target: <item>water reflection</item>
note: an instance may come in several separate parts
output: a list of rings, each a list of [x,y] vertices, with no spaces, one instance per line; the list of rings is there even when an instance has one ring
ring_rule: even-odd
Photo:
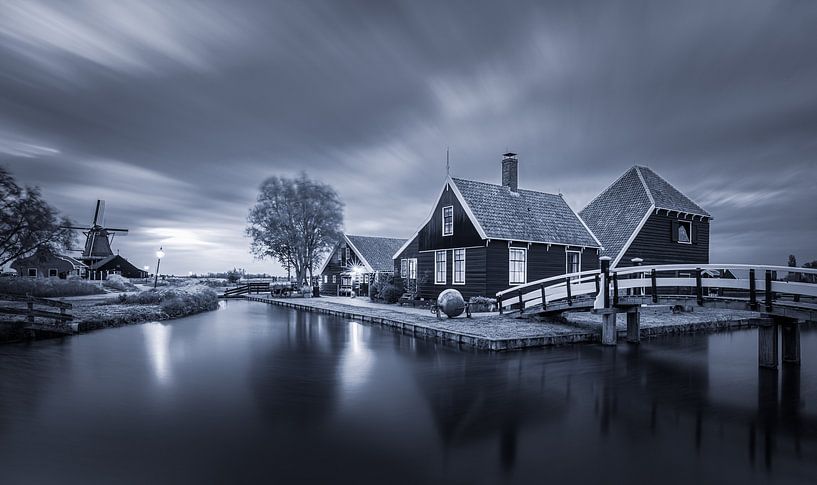
[[[172,329],[172,325],[155,322],[157,323],[148,323],[141,326],[144,334],[144,338],[146,349],[146,354],[150,362],[153,374],[158,382],[165,385],[171,383],[171,375],[170,356],[171,352],[170,345]]]
[[[243,302],[231,302],[220,311],[170,323],[122,328],[59,341],[0,347],[0,462],[5,482],[69,481],[166,482],[254,481],[272,475],[279,481],[382,483],[458,482],[463,483],[505,483],[538,481],[641,482],[686,483],[695,481],[766,482],[770,479],[793,482],[817,481],[817,372],[817,331],[803,331],[803,367],[768,371],[756,367],[756,335],[751,331],[703,336],[679,336],[611,348],[589,345],[500,354],[468,351],[338,319]],[[49,457],[49,467],[34,466],[46,449],[62,450]]]

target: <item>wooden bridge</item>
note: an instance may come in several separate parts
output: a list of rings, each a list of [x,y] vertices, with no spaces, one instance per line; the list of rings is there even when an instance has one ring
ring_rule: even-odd
[[[28,295],[20,295],[0,294],[0,314],[25,316],[24,329],[34,331],[42,331],[67,334],[74,334],[74,329],[68,324],[74,317],[67,312],[72,308],[72,304],[57,300],[35,297]],[[45,323],[38,323],[35,318],[46,319]],[[55,307],[59,311],[52,311]]]
[[[767,317],[759,326],[759,361],[761,366],[778,367],[778,326],[783,337],[783,362],[799,363],[800,358],[798,321],[817,322],[817,269],[761,265],[669,265],[637,266],[609,269],[610,258],[601,257],[601,269],[567,274],[539,280],[507,289],[497,293],[499,312],[515,312],[521,315],[552,315],[567,311],[592,311],[602,315],[602,343],[610,345],[616,344],[615,319],[618,312],[627,312],[627,341],[639,342],[640,322],[639,308],[643,305],[699,306],[704,307],[756,311]]]
[[[270,283],[266,282],[252,282],[225,290],[224,294],[220,295],[221,298],[242,298],[246,295],[255,293],[256,294],[270,292]]]

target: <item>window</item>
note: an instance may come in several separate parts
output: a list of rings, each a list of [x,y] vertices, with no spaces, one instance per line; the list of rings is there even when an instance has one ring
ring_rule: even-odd
[[[687,244],[692,244],[692,225],[691,221],[677,221],[677,242]]]
[[[581,271],[581,252],[577,251],[566,251],[566,273],[576,273]]]
[[[31,277],[37,277],[37,269],[35,268],[28,268],[28,276]]]
[[[408,260],[404,258],[405,259],[401,259],[400,272],[401,279],[402,278],[406,278],[408,274]]]
[[[446,251],[435,251],[435,284],[446,284],[447,277],[446,270]]]
[[[333,284],[337,283],[337,275],[332,275],[332,282]]]
[[[323,275],[322,280],[323,278],[323,283],[328,283],[328,275]]]
[[[453,235],[453,206],[447,206],[442,208],[442,222],[443,236]]]
[[[348,265],[350,257],[350,251],[348,247],[343,248],[343,258],[342,262],[343,266],[344,266]]]
[[[58,275],[58,269],[54,268],[50,268],[48,271],[49,278],[50,277],[57,277]]]
[[[417,276],[417,258],[413,258],[408,260],[409,266],[409,279],[416,280]]]
[[[522,284],[526,283],[526,262],[527,250],[519,248],[509,248],[509,284]]]
[[[465,284],[465,279],[466,249],[455,249],[453,252],[453,284]]]

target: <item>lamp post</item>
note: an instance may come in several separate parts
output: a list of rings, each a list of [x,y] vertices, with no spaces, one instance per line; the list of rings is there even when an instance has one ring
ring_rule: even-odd
[[[163,251],[161,246],[160,245],[160,249],[156,252],[157,262],[156,272],[154,282],[154,290],[157,286],[158,278],[160,264],[161,260],[165,255]]]

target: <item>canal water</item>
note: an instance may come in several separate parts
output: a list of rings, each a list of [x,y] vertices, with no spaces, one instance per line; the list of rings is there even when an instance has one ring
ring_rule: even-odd
[[[281,483],[310,481],[328,483],[698,483],[817,483],[817,330],[802,333],[803,365],[799,370],[758,371],[755,330],[653,339],[636,346],[621,344],[616,348],[582,345],[508,353],[476,353],[340,319],[249,302],[230,301],[220,310],[171,322],[108,329],[73,338],[0,346],[0,483]]]

